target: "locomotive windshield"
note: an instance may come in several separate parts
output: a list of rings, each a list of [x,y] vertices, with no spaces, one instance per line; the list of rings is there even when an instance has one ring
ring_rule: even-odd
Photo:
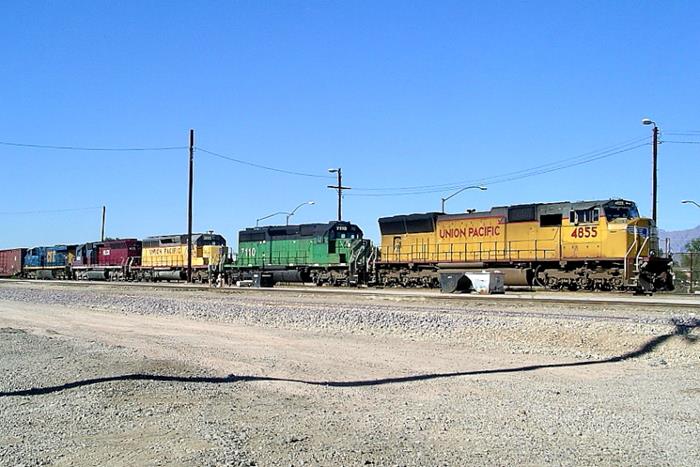
[[[331,238],[338,239],[355,239],[359,238],[358,234],[355,232],[349,231],[351,232],[336,232],[335,231]]]
[[[620,218],[628,219],[639,218],[639,213],[637,207],[632,203],[628,202],[624,204],[609,204],[604,207],[605,214],[608,221],[611,221]]]
[[[203,234],[196,240],[195,244],[198,246],[202,246],[211,245],[218,246],[220,245],[225,246],[226,242],[222,236],[214,234]]]
[[[330,235],[330,240],[337,239],[358,239],[362,238],[362,232],[357,226],[353,225],[344,225],[340,224],[335,226],[333,230],[331,230]]]

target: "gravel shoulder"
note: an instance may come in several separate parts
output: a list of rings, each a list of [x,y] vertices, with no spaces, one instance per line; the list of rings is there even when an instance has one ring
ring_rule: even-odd
[[[700,420],[700,349],[697,329],[677,327],[677,323],[692,323],[695,317],[683,311],[619,307],[542,305],[528,308],[514,304],[458,304],[329,297],[246,295],[56,287],[49,284],[0,285],[0,464],[51,464],[320,465],[371,465],[560,464],[564,465],[637,464],[695,465],[700,454],[695,437]],[[626,360],[580,366],[569,364],[615,358],[651,343],[652,347]],[[19,390],[57,386],[46,394],[20,395]],[[91,385],[90,378],[114,377]]]

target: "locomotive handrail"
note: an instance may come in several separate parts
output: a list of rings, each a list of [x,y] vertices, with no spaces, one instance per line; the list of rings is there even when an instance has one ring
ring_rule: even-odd
[[[633,248],[637,245],[638,241],[638,237],[637,228],[638,227],[634,226],[634,230],[633,236],[634,234],[634,240],[630,246],[625,254],[624,261],[624,267],[623,271],[625,280],[626,282],[628,279],[628,258]]]
[[[639,263],[640,257],[643,251],[645,246],[648,242],[650,237],[646,237],[644,241],[638,250],[636,257],[635,263],[636,263],[635,267],[637,272],[639,271]]]
[[[511,241],[511,248],[484,249],[482,241],[461,245],[479,245],[480,249],[470,251],[466,248],[454,248],[455,244],[449,244],[450,248],[446,251],[439,251],[437,243],[434,251],[424,246],[431,246],[422,243],[421,250],[415,250],[411,244],[410,252],[395,252],[393,247],[380,247],[379,251],[384,262],[428,262],[432,261],[439,262],[471,261],[498,260],[505,259],[518,261],[531,259],[535,257],[540,259],[556,258],[556,248],[512,248],[512,244],[518,241]]]

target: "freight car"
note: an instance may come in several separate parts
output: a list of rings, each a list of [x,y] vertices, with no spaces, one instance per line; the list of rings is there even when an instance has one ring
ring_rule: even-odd
[[[76,245],[57,245],[46,247],[35,247],[27,250],[24,259],[24,267],[22,275],[24,277],[36,279],[69,279],[72,277],[71,266],[75,257]]]
[[[459,214],[430,213],[393,216],[379,219],[381,243],[377,268],[377,282],[383,285],[438,287],[451,290],[459,287],[453,279],[470,270],[498,270],[505,274],[506,285],[541,285],[554,289],[582,289],[651,291],[672,289],[671,259],[660,255],[656,227],[651,219],[640,217],[635,202],[620,199],[609,200],[532,204],[496,207],[488,211]]]
[[[140,265],[142,245],[140,241],[135,239],[117,239],[79,245],[76,249],[76,256],[71,269],[74,278],[80,280],[129,280],[132,276],[132,270]]]
[[[269,286],[279,282],[308,282],[317,284],[342,285],[358,284],[367,282],[369,266],[371,262],[371,241],[363,239],[363,231],[356,225],[346,222],[335,221],[327,223],[318,223],[295,225],[255,227],[239,231],[238,253],[234,262],[224,265],[224,273],[229,284],[248,280],[255,281],[256,285]]]
[[[141,264],[130,268],[132,279],[145,281],[172,280],[184,280],[186,277],[188,261],[188,236],[184,234],[149,237],[142,241],[141,258]],[[202,283],[211,279],[214,273],[224,261],[227,255],[226,240],[220,235],[209,232],[192,234],[192,258],[193,280]]]
[[[0,250],[0,277],[18,277],[22,274],[24,263],[24,257],[26,254],[26,249],[20,248]]]

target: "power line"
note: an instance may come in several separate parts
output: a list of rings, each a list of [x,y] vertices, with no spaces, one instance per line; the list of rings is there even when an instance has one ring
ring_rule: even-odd
[[[643,147],[648,145],[648,143],[644,143],[615,151],[610,151],[582,160],[545,169],[536,170],[526,169],[530,172],[522,173],[515,172],[508,174],[477,180],[477,182],[485,183],[486,180],[491,180],[488,185],[499,184],[531,177],[586,164]],[[387,197],[426,194],[444,192],[449,189],[454,189],[460,186],[451,186],[445,187],[415,191],[407,191],[392,193],[357,193],[349,194],[346,196]],[[526,172],[524,170],[518,172]]]
[[[102,209],[102,206],[94,206],[92,207],[70,208],[63,209],[47,210],[19,211],[10,211],[0,212],[0,215],[15,215],[38,214],[55,213],[83,211],[94,210]]]
[[[588,153],[590,156],[583,160],[573,160],[577,158],[569,158],[559,161],[530,168],[499,175],[480,179],[476,179],[458,184],[449,184],[430,186],[417,190],[403,192],[412,195],[418,194],[443,192],[450,189],[457,189],[465,183],[496,184],[551,172],[591,162],[614,155],[632,150],[646,145],[649,143],[645,143],[633,146],[623,147],[615,151],[611,150],[594,153]],[[373,194],[361,194],[355,193],[348,196],[397,196],[403,193],[397,193]],[[573,161],[568,164],[564,164],[566,161]]]
[[[533,176],[549,173],[556,171],[578,166],[590,163],[616,155],[628,152],[648,145],[648,142],[643,144],[639,144],[635,146],[619,150],[588,159],[574,163],[565,165],[563,166],[537,172],[520,177],[514,177],[490,183],[491,185],[499,183],[504,183],[510,181]]]
[[[524,174],[524,177],[506,178],[506,180],[525,178],[530,176],[548,173],[585,164],[642,147],[650,143],[644,143],[631,146],[631,144],[642,141],[646,141],[649,137],[645,137],[634,140],[629,143],[612,146],[605,150],[594,151],[578,156],[563,159],[557,162],[553,162],[534,167],[483,179],[479,181],[481,184],[487,183],[490,185],[503,182],[498,181],[508,176]]]
[[[200,147],[195,147],[198,151],[232,162],[248,166],[270,171],[291,175],[327,179],[335,177],[325,175],[315,174],[294,171],[267,166],[236,158],[211,151]]]
[[[355,191],[412,191],[426,189],[434,189],[441,188],[444,190],[456,188],[467,184],[482,183],[486,182],[491,179],[496,179],[504,176],[515,175],[534,170],[559,165],[568,161],[573,161],[585,158],[593,157],[606,152],[623,149],[641,141],[646,141],[650,138],[648,137],[636,138],[585,153],[532,167],[487,178],[466,180],[440,184],[397,187],[373,188],[356,188]],[[360,196],[356,192],[353,196]]]
[[[93,147],[71,146],[47,145],[34,144],[0,141],[0,145],[25,148],[49,149],[56,150],[85,151],[113,151],[118,152],[141,151],[157,151],[178,150],[187,149],[187,146],[146,147]]]
[[[680,141],[666,140],[662,140],[661,143],[683,144],[700,144],[700,141]]]

